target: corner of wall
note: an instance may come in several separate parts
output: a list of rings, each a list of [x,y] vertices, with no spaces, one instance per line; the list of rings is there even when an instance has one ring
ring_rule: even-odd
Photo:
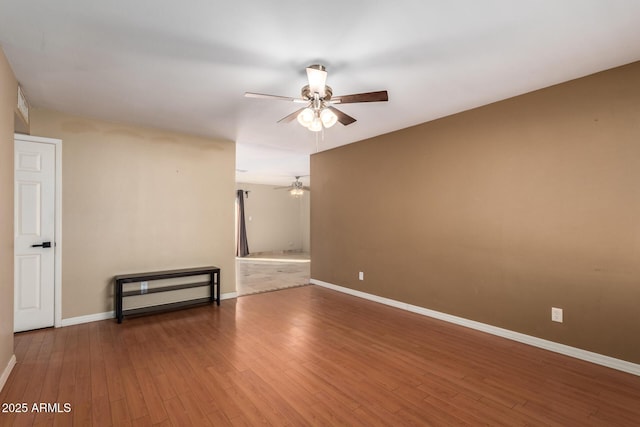
[[[0,390],[1,392],[8,379],[16,363],[16,359],[15,355],[12,355],[8,362],[7,366],[5,368],[0,376]]]
[[[0,45],[0,295],[3,295],[0,299],[0,369],[3,369],[0,384],[4,384],[15,362],[13,342],[13,291],[14,287],[13,278],[13,209],[14,203],[13,196],[14,110],[17,98],[17,81]]]

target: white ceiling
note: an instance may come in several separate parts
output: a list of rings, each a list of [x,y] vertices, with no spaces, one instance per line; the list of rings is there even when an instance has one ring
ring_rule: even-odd
[[[32,105],[102,119],[126,122],[236,141],[239,181],[288,185],[295,175],[309,175],[309,154],[406,127],[631,62],[640,60],[640,0],[496,0],[420,1],[328,0],[320,1],[295,0],[180,0],[0,0],[0,42]],[[390,102],[342,105],[340,109],[359,120],[346,128],[339,124],[321,134],[312,133],[294,122],[279,125],[275,122],[300,106],[287,102],[243,98],[245,91],[297,97],[306,80],[305,67],[316,62],[326,65],[334,95],[388,89]]]

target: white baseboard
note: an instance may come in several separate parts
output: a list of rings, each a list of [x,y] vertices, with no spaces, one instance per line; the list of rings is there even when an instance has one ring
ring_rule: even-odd
[[[565,355],[614,369],[640,376],[640,365],[600,354],[512,331],[486,324],[421,307],[336,285],[311,278],[310,283],[354,296],[405,310],[484,332]]]
[[[7,365],[0,376],[0,391],[2,390],[7,381],[12,370],[16,363],[16,358],[14,353],[10,359]]]
[[[237,298],[238,295],[237,292],[231,292],[229,293],[225,293],[221,294],[220,298],[221,300],[232,299]]]
[[[59,326],[64,327],[75,325],[103,320],[110,319],[115,317],[115,311],[109,311],[111,312],[97,313],[94,314],[62,319]]]
[[[64,327],[81,324],[104,320],[115,318],[115,312],[113,311],[93,314],[63,319],[62,319],[60,323],[60,327]],[[220,298],[221,300],[237,298],[237,292],[227,293],[221,294]]]

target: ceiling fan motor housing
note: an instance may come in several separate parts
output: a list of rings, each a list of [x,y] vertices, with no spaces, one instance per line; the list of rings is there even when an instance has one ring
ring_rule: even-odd
[[[311,91],[309,85],[306,85],[302,88],[301,93],[301,97],[306,100],[312,101],[314,99],[314,95]],[[321,98],[320,99],[325,102],[331,100],[332,94],[332,89],[329,85],[325,85],[325,96]]]

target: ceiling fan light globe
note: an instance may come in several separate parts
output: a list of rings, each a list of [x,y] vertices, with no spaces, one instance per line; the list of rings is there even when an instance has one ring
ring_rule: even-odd
[[[308,127],[308,129],[314,132],[318,132],[322,130],[322,122],[319,117],[315,117],[311,123]]]
[[[324,108],[320,114],[320,118],[324,127],[329,128],[333,126],[337,121],[337,117],[335,113],[329,109]]]
[[[327,74],[325,67],[317,64],[307,67],[307,75],[311,94],[318,93],[321,98],[325,96],[325,89]]]
[[[297,119],[298,121],[302,126],[309,127],[314,120],[315,115],[313,110],[310,108],[305,108],[298,114]]]

